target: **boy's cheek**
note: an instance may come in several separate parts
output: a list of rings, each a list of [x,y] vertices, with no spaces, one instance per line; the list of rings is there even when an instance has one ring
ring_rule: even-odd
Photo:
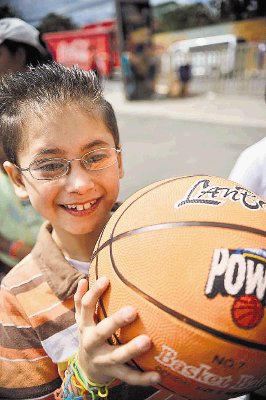
[[[119,177],[121,180],[124,176],[124,170],[122,166],[119,170]]]

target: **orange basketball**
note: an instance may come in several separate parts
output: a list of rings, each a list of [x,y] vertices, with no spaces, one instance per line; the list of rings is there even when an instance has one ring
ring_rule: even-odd
[[[145,333],[151,337],[153,344],[151,350],[131,362],[132,366],[144,370],[158,370],[163,378],[160,386],[178,394],[185,399],[225,399],[253,391],[266,384],[266,203],[252,192],[229,180],[211,176],[187,176],[160,181],[142,189],[125,201],[113,215],[99,238],[92,258],[90,283],[100,276],[109,276],[111,284],[99,303],[98,314],[100,320],[112,314],[123,306],[130,305],[138,309],[138,317],[135,322],[117,332],[112,339],[119,343],[125,343],[137,335]]]

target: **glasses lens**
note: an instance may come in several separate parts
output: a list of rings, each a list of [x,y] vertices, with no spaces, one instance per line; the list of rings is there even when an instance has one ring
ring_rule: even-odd
[[[44,180],[49,180],[57,178],[64,175],[66,172],[68,168],[68,163],[66,160],[60,159],[47,159],[45,160],[36,161],[30,165],[30,172],[35,179]]]
[[[86,154],[82,157],[82,161],[87,170],[100,170],[108,167],[116,163],[117,161],[117,154],[116,149],[112,148],[101,148],[90,152]]]

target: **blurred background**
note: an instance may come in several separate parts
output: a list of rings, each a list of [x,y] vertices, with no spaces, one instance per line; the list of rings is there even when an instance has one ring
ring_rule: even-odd
[[[265,136],[266,122],[265,86],[266,80],[266,0],[169,0],[62,0],[0,0],[0,17],[19,17],[39,29],[45,42],[57,61],[67,66],[75,64],[86,70],[93,69],[97,71],[106,95],[116,111],[121,135],[126,175],[122,182],[121,201],[146,184],[172,176],[195,174],[207,174],[227,177],[241,151]]]

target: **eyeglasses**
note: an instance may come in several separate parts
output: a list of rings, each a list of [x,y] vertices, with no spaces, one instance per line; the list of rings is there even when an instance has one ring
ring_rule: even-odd
[[[84,154],[81,158],[77,158],[69,160],[62,158],[50,158],[33,161],[28,168],[23,168],[16,165],[16,166],[21,172],[25,171],[29,171],[32,177],[37,180],[53,180],[58,179],[68,174],[71,168],[71,163],[74,161],[80,161],[82,165],[86,170],[91,171],[95,171],[102,170],[111,166],[117,163],[117,154],[121,152],[121,149],[111,148],[99,148]]]

